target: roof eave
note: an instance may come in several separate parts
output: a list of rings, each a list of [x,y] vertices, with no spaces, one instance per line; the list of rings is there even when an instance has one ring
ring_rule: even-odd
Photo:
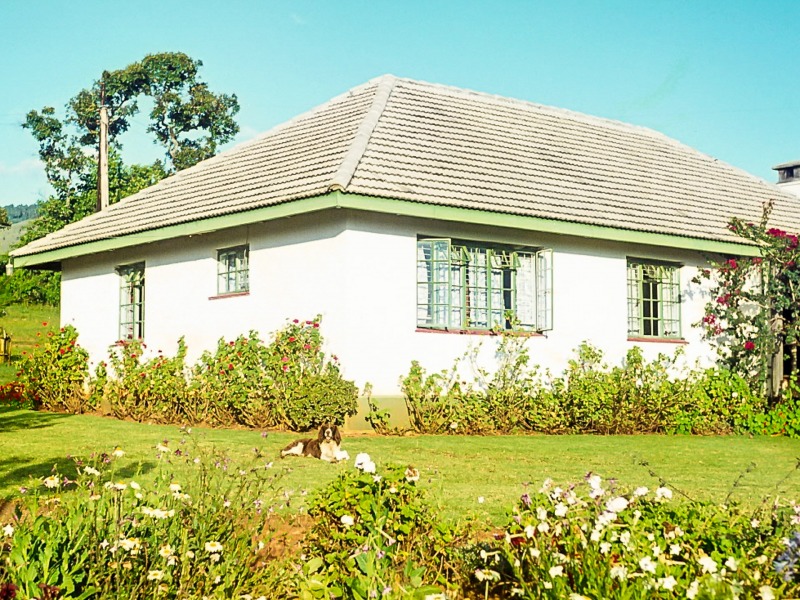
[[[63,260],[193,235],[199,235],[219,230],[334,208],[342,208],[402,216],[529,230],[601,240],[641,244],[720,254],[756,256],[760,253],[757,247],[746,244],[640,231],[467,208],[463,208],[347,193],[339,190],[334,190],[326,194],[200,220],[163,227],[157,229],[34,253],[10,256],[15,268],[58,264]]]

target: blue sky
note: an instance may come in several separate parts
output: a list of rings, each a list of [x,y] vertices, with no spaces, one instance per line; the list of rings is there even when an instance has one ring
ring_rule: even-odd
[[[69,98],[98,78],[102,71],[121,68],[152,52],[181,51],[204,62],[201,75],[214,91],[238,94],[241,142],[370,79],[386,73],[532,101],[649,127],[768,181],[776,181],[773,165],[800,158],[800,37],[797,25],[797,1],[782,1],[584,1],[358,0],[103,1],[0,0],[0,205],[33,203],[47,195],[48,189],[31,135],[20,127],[28,110],[50,105],[62,111]],[[149,161],[161,155],[145,133],[146,116],[141,113],[124,139],[126,162]]]

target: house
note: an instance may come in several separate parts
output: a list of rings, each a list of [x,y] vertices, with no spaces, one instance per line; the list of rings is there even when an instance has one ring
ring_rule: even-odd
[[[610,362],[616,363],[636,344],[650,357],[684,347],[688,361],[713,362],[713,353],[696,327],[707,298],[691,279],[710,257],[756,254],[726,228],[730,216],[759,220],[764,202],[775,200],[772,222],[782,228],[800,232],[799,200],[779,188],[649,129],[547,106],[386,75],[359,86],[249,142],[185,170],[106,209],[13,252],[15,267],[59,269],[62,273],[62,324],[73,324],[94,360],[105,358],[109,344],[126,336],[143,337],[151,351],[172,352],[180,335],[185,335],[192,359],[218,341],[254,329],[266,335],[293,318],[308,319],[320,314],[329,349],[339,355],[346,378],[372,383],[375,398],[399,399],[399,379],[417,359],[431,372],[447,368],[471,346],[483,342],[481,360],[493,361],[491,328],[509,326],[510,315],[531,333],[528,342],[535,363],[559,372],[583,340],[601,348]]]

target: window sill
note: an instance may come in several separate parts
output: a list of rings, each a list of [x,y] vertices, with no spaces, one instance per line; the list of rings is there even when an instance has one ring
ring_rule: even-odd
[[[629,342],[637,342],[668,343],[684,345],[689,343],[688,341],[682,338],[673,338],[651,337],[628,337],[627,340]]]
[[[211,296],[207,299],[212,300],[216,300],[237,297],[249,296],[251,292],[247,291],[241,292],[235,292],[217,295],[215,296]]]
[[[415,332],[422,333],[444,334],[453,335],[468,335],[491,336],[499,336],[505,333],[515,336],[524,337],[545,337],[545,334],[534,331],[516,331],[506,330],[499,332],[489,330],[449,329],[442,329],[417,327]]]

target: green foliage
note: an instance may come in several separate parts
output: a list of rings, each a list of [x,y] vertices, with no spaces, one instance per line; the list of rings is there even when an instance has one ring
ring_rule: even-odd
[[[623,363],[617,366],[606,365],[600,350],[586,343],[581,344],[562,375],[541,374],[536,366],[531,365],[524,338],[511,333],[499,337],[497,353],[497,367],[493,372],[476,366],[478,349],[471,356],[476,375],[471,383],[459,377],[459,359],[451,370],[428,375],[418,362],[413,362],[409,374],[401,380],[411,427],[419,433],[506,433],[512,432],[625,434],[646,433],[710,434],[773,431],[777,425],[766,424],[761,416],[769,409],[763,397],[753,392],[744,376],[724,369],[689,371],[678,366],[683,353],[680,349],[672,356],[661,354],[651,361],[645,360],[641,348],[636,346],[629,350]],[[781,421],[781,430],[794,436],[795,427]],[[800,414],[785,402],[784,412],[791,415]]]
[[[90,379],[88,368],[88,354],[75,343],[77,332],[70,326],[55,334],[47,331],[47,341],[24,359],[17,377],[25,392],[25,398],[41,408],[77,412],[99,408],[120,418],[161,423],[205,423],[221,425],[237,424],[252,427],[282,427],[294,430],[307,430],[328,421],[343,424],[346,417],[357,413],[358,387],[343,378],[335,355],[329,358],[321,351],[323,341],[318,319],[302,322],[295,320],[276,333],[271,343],[265,346],[254,331],[228,342],[221,338],[215,352],[205,352],[193,368],[186,367],[187,348],[183,338],[179,339],[177,353],[172,357],[148,352],[142,340],[120,340],[110,347],[108,363],[100,361]]]
[[[185,358],[187,348],[182,337],[178,342],[178,350],[174,357],[166,357],[161,353],[154,357],[147,359],[143,357],[145,346],[140,340],[120,340],[109,349],[109,364],[114,377],[109,377],[105,364],[100,364],[96,373],[98,382],[95,386],[102,395],[106,404],[114,415],[120,418],[130,418],[141,421],[146,420],[165,423],[185,422],[184,409],[188,403]]]
[[[229,470],[227,456],[200,452],[186,436],[173,450],[163,441],[156,446],[157,476],[152,484],[140,484],[130,476],[132,465],[121,449],[74,460],[73,468],[38,480],[17,503],[3,529],[5,543],[0,546],[0,583],[12,583],[24,598],[39,597],[41,585],[49,586],[55,597],[84,598],[220,597],[233,598],[286,593],[283,566],[265,560],[264,549],[273,537],[268,515],[283,501],[276,488],[277,474],[256,454],[246,469]],[[173,462],[184,465],[180,479],[176,478]]]
[[[298,589],[300,598],[342,598],[364,600],[375,597],[406,598],[441,593],[456,579],[448,549],[459,540],[459,534],[452,528],[442,523],[428,505],[417,484],[421,473],[413,467],[388,466],[380,471],[367,454],[361,454],[354,460],[357,468],[342,472],[338,478],[314,496],[307,512],[315,520],[304,544],[306,562],[299,578]]]
[[[20,363],[16,383],[23,388],[26,401],[30,402],[34,408],[52,411],[65,411],[75,413],[81,413],[92,408],[85,387],[89,375],[88,362],[88,352],[77,344],[78,333],[73,326],[67,326],[56,332],[48,331],[36,351],[25,355]]]
[[[57,306],[60,299],[60,286],[61,278],[59,272],[52,271],[15,269],[10,276],[0,276],[0,307],[5,307],[16,303]]]
[[[195,406],[206,406],[212,422],[227,423],[235,422],[253,427],[283,427],[295,430],[307,430],[327,421],[343,424],[346,417],[356,413],[358,390],[354,383],[342,378],[336,356],[327,358],[322,351],[323,338],[320,332],[320,322],[318,318],[302,322],[296,318],[274,335],[270,344],[265,346],[253,331],[232,341],[219,340],[215,354],[204,352],[193,372],[191,386]]]
[[[11,224],[18,223],[34,218],[38,212],[35,204],[11,204],[3,207],[6,212],[8,219]]]
[[[589,597],[594,598],[704,598],[765,597],[767,593],[794,595],[798,590],[797,585],[784,582],[772,566],[785,547],[781,540],[791,529],[791,522],[783,506],[763,507],[754,513],[735,507],[693,501],[673,502],[670,488],[660,487],[654,491],[642,486],[632,491],[617,489],[612,480],[606,485],[598,475],[588,474],[584,485],[560,488],[548,480],[537,494],[526,493],[513,511],[499,543],[486,545],[475,559],[476,566],[474,588],[504,597],[541,598]],[[788,514],[797,514],[800,506],[793,505]]]

